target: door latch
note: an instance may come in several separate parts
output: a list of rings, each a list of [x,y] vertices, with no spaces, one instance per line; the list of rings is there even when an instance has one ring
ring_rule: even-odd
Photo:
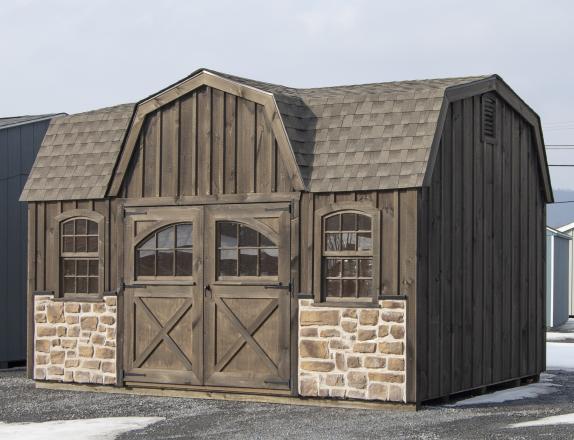
[[[209,284],[207,284],[204,289],[204,297],[207,298],[212,298],[212,292],[211,288]]]

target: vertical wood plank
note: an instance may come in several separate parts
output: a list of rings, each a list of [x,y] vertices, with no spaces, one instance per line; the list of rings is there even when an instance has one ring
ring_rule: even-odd
[[[431,207],[430,214],[429,237],[429,253],[433,252],[433,257],[429,261],[429,278],[428,282],[429,288],[428,293],[429,297],[428,306],[428,329],[426,333],[428,366],[428,392],[422,395],[426,398],[439,397],[441,389],[441,361],[442,355],[441,346],[442,342],[441,335],[441,272],[443,256],[440,251],[442,240],[442,178],[442,157],[444,153],[440,147],[436,160],[433,176],[433,183],[430,189],[429,202]]]
[[[45,220],[46,228],[46,290],[53,290],[57,295],[61,294],[58,290],[58,284],[57,261],[59,257],[59,247],[55,240],[56,227],[59,227],[54,218],[60,213],[60,206],[58,202],[46,202],[46,216]]]
[[[502,293],[502,374],[504,378],[512,378],[512,372],[511,359],[512,355],[512,338],[511,334],[512,326],[512,238],[513,234],[512,213],[512,199],[513,197],[512,188],[512,112],[508,106],[504,105],[502,131],[503,179],[502,199],[503,247],[502,273],[504,274]]]
[[[279,192],[290,192],[292,187],[291,186],[291,181],[287,172],[287,168],[285,166],[277,145],[277,141],[275,139],[276,161],[277,166],[276,177],[277,182],[276,185],[276,190]]]
[[[520,198],[521,228],[521,232],[519,241],[521,253],[520,268],[521,273],[520,302],[520,338],[521,342],[520,359],[520,374],[523,375],[527,374],[528,368],[528,351],[529,347],[528,340],[527,322],[528,316],[528,285],[529,279],[528,268],[528,226],[529,222],[528,213],[528,147],[529,147],[527,138],[529,133],[521,119],[520,124],[520,185],[519,192]]]
[[[483,383],[491,383],[492,379],[493,363],[492,351],[493,323],[493,307],[492,303],[493,297],[493,260],[494,256],[493,235],[493,145],[484,142],[484,213],[483,218],[484,238],[484,275],[483,320],[484,324],[483,329]]]
[[[440,349],[442,354],[441,359],[441,395],[448,395],[451,391],[452,365],[451,366],[452,346],[452,247],[450,238],[452,214],[452,108],[445,121],[441,146],[442,150],[441,163],[442,173],[441,234],[443,238],[440,246],[441,258],[441,327],[440,337],[442,344]]]
[[[39,202],[37,205],[37,222],[36,226],[37,248],[37,266],[36,289],[40,291],[42,290],[46,290],[46,278],[45,274],[46,256],[46,206],[45,202]]]
[[[207,195],[211,194],[211,175],[212,135],[211,121],[212,117],[211,87],[204,87],[198,90],[197,99],[197,153],[198,195]]]
[[[255,104],[242,98],[238,98],[237,133],[237,193],[247,193],[254,192],[255,188],[254,184],[255,154],[255,126],[256,122],[255,109]]]
[[[380,192],[378,198],[378,204],[381,211],[381,235],[382,239],[381,252],[381,293],[384,295],[400,294],[398,280],[399,226],[399,209],[398,192],[394,191]]]
[[[461,176],[462,184],[462,238],[460,244],[462,251],[462,288],[461,292],[462,298],[462,373],[461,388],[466,389],[472,388],[473,347],[474,343],[473,338],[473,269],[474,265],[473,256],[473,218],[474,200],[473,196],[474,168],[474,150],[473,146],[474,138],[474,114],[473,97],[463,100],[462,139],[462,172]]]
[[[258,104],[256,108],[257,115],[256,148],[256,186],[255,191],[261,193],[268,193],[272,192],[272,164],[273,134],[271,128],[265,116],[264,107]]]
[[[400,210],[400,279],[401,293],[407,294],[407,314],[406,321],[408,325],[406,351],[407,393],[411,401],[416,400],[417,366],[417,317],[417,241],[418,233],[418,190],[413,190],[401,191],[399,196]]]
[[[224,193],[229,194],[237,193],[236,180],[236,157],[237,135],[237,98],[233,95],[225,94],[225,138],[224,167],[225,171],[224,186]]]
[[[225,101],[224,92],[213,88],[212,93],[212,155],[212,194],[222,194],[224,191],[224,149],[225,127]]]
[[[462,214],[463,166],[463,156],[462,132],[463,126],[462,101],[458,100],[452,104],[452,124],[451,128],[452,158],[451,162],[452,188],[451,238],[452,270],[451,314],[452,318],[451,330],[452,328],[451,385],[453,390],[462,389],[462,369],[463,333],[462,320],[463,314],[462,307],[463,285],[462,287],[463,261],[462,224],[463,224]]]
[[[180,175],[179,180],[180,189],[179,191],[181,195],[197,195],[196,176],[196,156],[197,152],[196,143],[196,136],[197,132],[196,125],[196,93],[194,92],[182,98],[180,105],[180,148],[179,171]]]
[[[144,154],[145,158],[144,165],[144,197],[155,197],[159,195],[159,191],[157,169],[157,164],[160,159],[157,155],[158,147],[160,141],[159,137],[160,133],[160,119],[157,112],[148,116],[145,124],[144,125]]]
[[[501,114],[501,107],[499,103],[497,113],[497,143],[493,145],[492,152],[492,169],[493,177],[492,194],[493,206],[492,210],[493,256],[493,263],[492,274],[493,278],[492,297],[492,377],[492,381],[497,382],[502,380],[502,317],[502,297],[503,293],[502,284],[502,268],[503,260],[502,233],[503,223],[502,212],[503,208],[502,203],[502,192],[503,188],[502,181],[502,165],[503,163],[501,139],[501,127],[502,123]]]
[[[178,189],[178,172],[179,150],[179,101],[166,105],[160,113],[162,119],[161,128],[161,174],[160,195],[173,197],[177,195]]]
[[[142,197],[143,179],[143,137],[139,136],[134,153],[131,159],[132,163],[131,162],[129,177],[127,180],[127,197],[133,198]]]
[[[520,376],[520,359],[521,345],[520,330],[521,270],[520,263],[522,255],[520,247],[521,227],[522,221],[520,209],[520,188],[521,184],[520,179],[520,137],[519,120],[517,116],[513,114],[511,121],[511,157],[512,167],[511,171],[512,179],[511,201],[512,209],[512,288],[511,329],[512,352],[511,359],[511,370],[514,377]]]
[[[314,239],[313,235],[314,227],[314,198],[312,193],[303,193],[300,200],[301,236],[300,240],[301,258],[301,272],[300,276],[301,280],[301,291],[305,293],[309,293],[313,292],[312,280],[313,268],[313,243]]]

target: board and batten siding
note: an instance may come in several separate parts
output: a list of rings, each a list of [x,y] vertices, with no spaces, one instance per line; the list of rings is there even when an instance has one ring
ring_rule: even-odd
[[[14,361],[23,361],[26,357],[26,263],[27,211],[26,204],[18,201],[50,121],[46,119],[0,130],[0,367]]]
[[[203,86],[147,115],[144,123],[123,185],[122,196],[129,199],[137,198],[195,196],[228,194],[290,192],[292,187],[270,123],[266,118],[262,105],[208,86]]]
[[[419,287],[417,317],[418,400],[423,401],[491,384],[539,374],[545,367],[544,327],[545,245],[545,203],[538,161],[535,151],[532,127],[502,99],[498,99],[496,144],[481,141],[481,96],[476,96],[452,102],[447,113],[430,186],[421,192],[420,243]]]

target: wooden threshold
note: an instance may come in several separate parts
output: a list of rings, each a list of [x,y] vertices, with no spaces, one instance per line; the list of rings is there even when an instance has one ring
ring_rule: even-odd
[[[217,400],[290,405],[323,407],[328,408],[363,409],[374,410],[384,410],[417,411],[416,404],[388,402],[379,402],[355,400],[339,400],[323,398],[307,398],[284,396],[278,396],[216,392],[197,391],[138,387],[123,388],[112,386],[78,384],[54,382],[37,382],[34,383],[37,389],[43,389],[82,392],[89,392],[160,397],[183,398]]]

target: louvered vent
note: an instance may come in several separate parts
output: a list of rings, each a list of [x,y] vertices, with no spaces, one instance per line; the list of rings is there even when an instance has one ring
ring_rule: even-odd
[[[482,140],[485,142],[496,142],[496,122],[497,100],[495,96],[491,94],[484,94],[482,100]]]

